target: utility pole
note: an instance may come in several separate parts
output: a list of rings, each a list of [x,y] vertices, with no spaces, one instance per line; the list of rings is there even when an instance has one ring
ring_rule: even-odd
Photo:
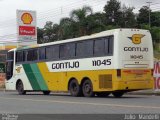
[[[150,16],[151,9],[150,11],[150,4],[153,2],[145,2],[148,3],[149,11],[149,30],[151,27],[151,16],[150,18],[151,14]]]

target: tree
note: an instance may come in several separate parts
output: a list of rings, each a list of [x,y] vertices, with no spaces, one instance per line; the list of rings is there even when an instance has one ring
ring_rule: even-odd
[[[50,42],[57,41],[58,40],[58,36],[59,26],[58,24],[53,24],[53,22],[49,21],[47,21],[44,27],[44,32],[43,36],[44,42]]]
[[[148,6],[144,6],[139,10],[139,14],[137,18],[137,21],[139,25],[146,24],[150,23],[149,22],[149,12],[151,12],[151,11]]]
[[[53,32],[51,36],[51,38],[54,42],[55,41],[59,40],[59,25],[57,24],[53,24],[52,27],[52,32]]]
[[[96,14],[92,14],[88,16],[87,15],[86,21],[87,31],[87,35],[90,34],[91,34],[103,31],[103,29],[104,31],[106,26],[105,25],[105,15],[102,13],[94,13]]]
[[[75,26],[75,22],[70,18],[65,17],[67,18],[63,18],[60,20],[59,29],[59,38],[62,39],[72,38],[76,36],[74,35],[78,33],[75,32],[79,30],[74,30],[77,28],[73,26]]]
[[[151,12],[151,26],[155,26],[160,27],[160,12],[156,11],[158,12]]]
[[[151,31],[153,41],[155,44],[158,43],[160,44],[160,27],[154,27],[156,26],[152,27],[150,31]]]
[[[92,8],[88,6],[85,6],[81,9],[73,10],[70,15],[71,19],[76,23],[76,26],[74,27],[78,27],[78,33],[79,35],[77,36],[81,36],[86,35],[87,31],[86,24],[86,19],[88,15],[92,14]]]
[[[52,40],[51,41],[53,33],[52,27],[53,23],[54,22],[48,21],[47,21],[44,27],[44,31],[43,38],[46,40],[44,41],[51,42]]]
[[[108,1],[106,5],[105,4],[104,8],[106,19],[106,23],[109,25],[120,25],[120,20],[122,19],[121,4],[119,1],[115,0],[112,0]]]
[[[43,43],[43,39],[44,29],[42,28],[37,27],[37,43],[39,44]]]
[[[121,27],[126,27],[124,28],[129,27],[127,28],[131,27],[129,28],[134,27],[136,26],[136,22],[135,15],[133,12],[134,7],[127,7],[124,5],[122,9],[122,16]]]

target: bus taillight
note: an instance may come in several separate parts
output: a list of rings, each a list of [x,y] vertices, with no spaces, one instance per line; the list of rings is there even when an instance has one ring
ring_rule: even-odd
[[[117,77],[121,77],[121,69],[117,69]]]
[[[153,76],[154,70],[155,69],[151,69],[151,76]]]

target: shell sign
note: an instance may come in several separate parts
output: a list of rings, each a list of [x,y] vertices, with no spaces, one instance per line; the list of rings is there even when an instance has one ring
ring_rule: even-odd
[[[36,19],[36,12],[34,11],[21,10],[17,10],[17,26],[18,24],[17,28],[18,36],[19,41],[36,41],[37,39],[37,34]]]
[[[31,24],[33,20],[32,15],[29,13],[23,13],[22,17],[21,15],[21,20],[22,20],[24,24]]]

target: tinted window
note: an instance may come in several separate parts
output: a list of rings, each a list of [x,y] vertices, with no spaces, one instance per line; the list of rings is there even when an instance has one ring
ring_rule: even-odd
[[[94,45],[94,56],[101,56],[105,55],[105,39],[103,38],[98,38],[100,39],[96,39]]]
[[[48,46],[47,48],[46,46],[46,59],[52,59],[53,55],[52,48],[52,46]]]
[[[113,37],[112,36],[104,38],[106,39],[105,42],[105,49],[106,55],[113,55]]]
[[[25,61],[25,51],[17,51],[16,54],[16,62],[21,62]]]
[[[108,49],[109,47],[108,51],[108,55],[113,55],[113,46],[114,38],[115,37],[112,36],[108,37]]]
[[[8,52],[7,55],[7,60],[13,60],[14,56],[14,52],[12,51],[13,52]]]
[[[79,57],[89,57],[93,56],[93,40],[89,40],[87,41],[78,42],[77,44],[76,51],[76,56]]]
[[[13,61],[7,61],[6,68],[6,79],[9,80],[13,75]]]
[[[59,46],[57,45],[53,45],[55,46],[50,46],[46,47],[46,59],[58,59],[59,57]]]
[[[59,46],[57,44],[55,47],[54,45],[52,50],[53,54],[53,59],[58,59],[59,57]]]
[[[108,36],[110,37],[99,38],[94,41],[94,56],[100,56],[109,55],[113,55],[113,36]]]
[[[68,44],[64,44],[60,46],[60,58],[71,58],[75,57],[75,43],[66,43]]]
[[[43,60],[46,59],[46,51],[44,47],[43,48],[39,48],[39,60]]]
[[[0,64],[2,62],[6,62],[6,55],[4,54],[0,54]]]
[[[33,61],[38,60],[38,56],[37,49],[30,49],[32,50],[28,50],[27,57],[27,61]]]

